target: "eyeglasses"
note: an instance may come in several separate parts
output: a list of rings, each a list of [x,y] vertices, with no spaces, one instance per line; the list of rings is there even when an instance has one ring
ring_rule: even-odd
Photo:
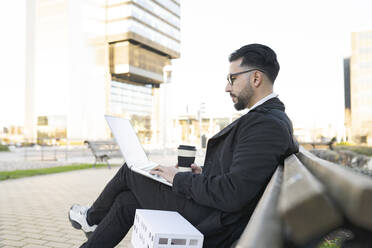
[[[227,76],[227,80],[230,85],[233,86],[234,81],[238,75],[246,73],[257,70],[263,73],[266,73],[263,70],[255,68],[256,69],[250,69],[245,71],[234,73],[228,74]]]

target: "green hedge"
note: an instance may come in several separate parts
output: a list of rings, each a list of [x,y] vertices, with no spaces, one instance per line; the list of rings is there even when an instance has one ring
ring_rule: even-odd
[[[368,156],[372,156],[372,147],[366,146],[361,146],[343,145],[337,145],[336,144],[335,149],[339,149],[352,151],[359,154]]]

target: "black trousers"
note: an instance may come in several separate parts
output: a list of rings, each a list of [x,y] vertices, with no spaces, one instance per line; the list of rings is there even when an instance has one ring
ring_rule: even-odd
[[[172,191],[171,187],[150,179],[132,171],[124,164],[117,173],[105,187],[90,209],[87,214],[87,220],[90,225],[98,224],[97,229],[81,247],[86,248],[106,248],[115,247],[125,236],[133,224],[135,212],[136,209],[147,209],[177,211],[192,224],[196,226],[216,209],[205,207],[195,203],[192,199],[188,199]]]

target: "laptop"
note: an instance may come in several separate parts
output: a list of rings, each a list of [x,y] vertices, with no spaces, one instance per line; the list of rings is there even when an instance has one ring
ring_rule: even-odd
[[[116,141],[125,160],[127,165],[131,170],[143,175],[147,177],[160,182],[169,186],[172,186],[172,184],[161,177],[157,175],[153,175],[148,172],[152,169],[158,165],[158,164],[149,160],[146,154],[141,145],[134,129],[128,119],[105,115],[105,118],[113,134]]]

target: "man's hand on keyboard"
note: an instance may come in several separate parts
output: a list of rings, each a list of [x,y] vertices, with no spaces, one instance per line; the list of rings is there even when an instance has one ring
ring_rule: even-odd
[[[161,176],[162,177],[167,181],[171,183],[173,183],[173,180],[175,175],[178,171],[178,169],[177,168],[173,166],[170,167],[166,166],[162,166],[160,165],[154,168],[150,171],[150,174],[157,175]]]

